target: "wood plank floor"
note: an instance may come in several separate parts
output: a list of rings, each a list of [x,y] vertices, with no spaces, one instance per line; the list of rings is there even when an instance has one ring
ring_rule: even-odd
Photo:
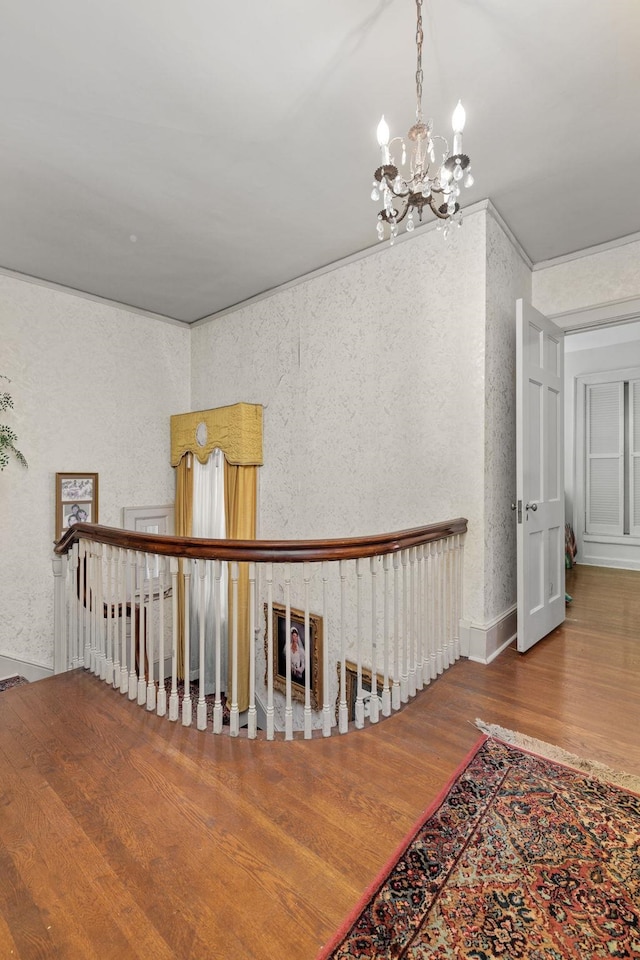
[[[278,960],[312,960],[427,805],[436,796],[478,738],[475,718],[514,729],[631,773],[640,774],[640,573],[577,567],[568,577],[567,589],[574,597],[564,625],[522,657],[510,648],[488,667],[461,660],[403,711],[375,728],[328,740],[267,743],[215,738],[150,715],[81,671],[8,690],[0,698],[0,960],[112,958]]]

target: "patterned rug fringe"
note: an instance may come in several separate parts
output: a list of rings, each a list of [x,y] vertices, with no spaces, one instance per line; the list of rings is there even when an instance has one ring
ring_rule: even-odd
[[[475,726],[486,735],[522,748],[545,758],[574,768],[601,782],[621,787],[626,790],[640,794],[640,777],[621,771],[615,770],[599,762],[583,758],[568,752],[557,746],[533,738],[527,735],[476,719]]]
[[[0,692],[4,691],[29,682],[25,677],[17,675],[0,679]]]

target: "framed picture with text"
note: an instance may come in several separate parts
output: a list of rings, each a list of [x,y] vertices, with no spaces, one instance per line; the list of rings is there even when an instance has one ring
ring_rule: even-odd
[[[56,477],[56,510],[55,527],[57,540],[73,525],[80,522],[91,523],[98,523],[98,473],[65,473],[57,472]]]

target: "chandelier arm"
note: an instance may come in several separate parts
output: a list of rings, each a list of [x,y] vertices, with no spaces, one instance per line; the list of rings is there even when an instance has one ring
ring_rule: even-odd
[[[393,164],[393,158],[391,154],[391,150],[394,143],[397,143],[404,147],[404,138],[400,136],[395,136],[390,140],[388,145],[390,160],[391,164]]]
[[[400,215],[400,216],[396,217],[396,224],[401,223],[402,221],[407,215],[409,209],[409,205],[408,202],[405,202],[404,207],[404,209]]]
[[[438,206],[434,201],[434,197],[433,196],[429,198],[428,202],[431,209],[438,219],[445,220],[449,218],[449,214],[445,212],[446,213],[441,213]],[[441,199],[445,198],[441,193]]]
[[[442,162],[446,160],[449,155],[449,143],[447,139],[443,136],[439,134],[431,136],[431,143],[435,145],[435,141],[441,141],[444,145],[444,152]]]
[[[407,185],[407,190],[403,192],[396,191],[393,186],[387,182],[387,186],[393,196],[397,198],[402,199],[409,196],[412,192],[408,183]]]

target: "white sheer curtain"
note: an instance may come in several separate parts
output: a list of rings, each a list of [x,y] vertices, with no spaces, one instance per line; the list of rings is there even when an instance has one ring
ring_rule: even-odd
[[[224,454],[217,447],[203,466],[195,456],[193,460],[193,523],[192,532],[194,537],[221,539],[226,537],[224,486]],[[215,693],[215,615],[214,576],[213,563],[208,562],[205,583],[205,694]],[[191,581],[190,612],[190,671],[192,680],[199,677],[200,579],[193,569]],[[221,632],[221,683],[223,692],[226,686],[227,666],[227,569],[223,564],[220,604]]]

